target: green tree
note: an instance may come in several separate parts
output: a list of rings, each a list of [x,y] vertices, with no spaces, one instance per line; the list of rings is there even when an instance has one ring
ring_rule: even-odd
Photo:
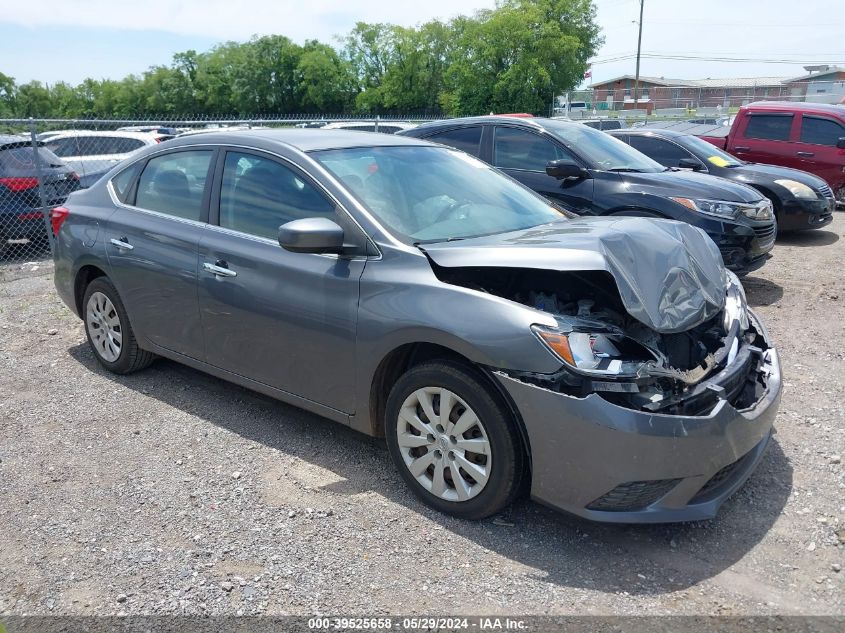
[[[0,72],[0,117],[12,117],[15,113],[15,100],[16,88],[14,78],[8,76]]]
[[[314,41],[305,42],[296,70],[298,84],[297,88],[301,110],[308,113],[331,112],[341,113],[346,111],[351,107],[355,93],[355,79],[350,64],[345,60],[330,46]]]
[[[447,72],[450,113],[460,115],[511,111],[546,112],[555,94],[575,86],[583,75],[587,62],[601,43],[598,27],[594,24],[595,8],[590,0],[503,0],[496,9],[477,13],[474,20],[463,22],[458,47],[464,54],[457,56]]]

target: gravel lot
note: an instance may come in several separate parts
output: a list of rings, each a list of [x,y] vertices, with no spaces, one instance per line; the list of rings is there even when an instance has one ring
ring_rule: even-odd
[[[423,507],[405,489],[382,443],[320,418],[165,360],[130,377],[114,377],[101,370],[85,343],[82,325],[58,300],[44,266],[0,284],[0,614],[419,614],[845,614],[845,455],[845,239],[845,214],[838,213],[833,225],[819,232],[782,237],[765,269],[745,279],[749,300],[763,316],[782,352],[786,385],[776,436],[759,470],[713,522],[664,526],[603,526],[562,515],[525,500],[506,514],[477,524],[452,520]]]

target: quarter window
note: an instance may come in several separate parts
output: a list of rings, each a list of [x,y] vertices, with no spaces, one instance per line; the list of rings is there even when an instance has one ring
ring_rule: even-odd
[[[145,145],[143,141],[133,138],[129,138],[113,137],[110,150],[108,153],[118,154],[129,153],[141,148]]]
[[[691,156],[687,151],[672,143],[665,140],[646,136],[630,135],[630,145],[636,149],[654,160],[667,167],[678,167],[680,159],[687,158],[691,158]]]
[[[502,127],[496,127],[494,142],[494,166],[506,169],[516,169],[543,172],[550,161],[567,157],[563,150],[549,140],[534,133],[512,128]]]
[[[248,234],[275,240],[281,225],[293,220],[314,217],[335,217],[335,206],[311,184],[289,168],[271,159],[252,154],[228,152],[225,159],[220,196],[220,226]]]
[[[475,126],[473,127],[464,127],[445,131],[426,137],[426,140],[446,145],[465,152],[477,157],[480,152],[480,145],[482,133],[482,126]]]
[[[789,114],[778,114],[774,115],[766,114],[751,115],[745,131],[745,137],[749,138],[765,140],[775,140],[788,141],[790,137],[790,133],[793,119],[793,115]]]
[[[156,157],[149,160],[140,176],[137,189],[136,206],[181,218],[199,221],[201,216],[203,194],[213,151],[208,150],[179,152]]]
[[[140,162],[136,162],[112,178],[112,186],[115,193],[119,200],[125,202],[130,188],[140,168]]]
[[[801,142],[818,145],[836,146],[839,138],[845,137],[845,128],[837,122],[830,119],[815,117],[809,117],[805,115],[803,118],[801,128]]]

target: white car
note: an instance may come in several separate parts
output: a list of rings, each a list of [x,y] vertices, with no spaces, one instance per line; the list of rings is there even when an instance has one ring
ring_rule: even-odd
[[[335,122],[329,123],[319,128],[323,130],[338,129],[372,132],[376,132],[390,134],[394,134],[400,131],[417,127],[417,125],[408,122],[392,121],[379,121],[376,130],[376,122],[372,121],[346,121],[344,122]]]
[[[119,162],[146,146],[154,145],[164,140],[163,135],[154,133],[121,131],[92,131],[79,130],[64,132],[51,136],[45,140],[45,146],[60,158],[80,176],[80,187],[88,187]]]

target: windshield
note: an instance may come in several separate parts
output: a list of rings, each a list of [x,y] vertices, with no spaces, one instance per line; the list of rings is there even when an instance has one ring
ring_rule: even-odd
[[[514,231],[564,219],[564,215],[550,206],[543,199],[477,159],[461,152],[445,148],[421,146],[397,146],[393,147],[371,147],[318,151],[310,154],[343,182],[351,193],[399,238],[412,243],[434,242]]]
[[[685,135],[682,140],[684,145],[693,152],[697,154],[699,158],[719,167],[736,167],[740,166],[744,163],[735,157],[720,149],[704,140],[692,135]]]
[[[571,149],[591,164],[590,168],[608,171],[656,173],[667,169],[625,143],[603,132],[579,123],[563,123],[550,120],[545,122],[550,132],[559,138]]]

